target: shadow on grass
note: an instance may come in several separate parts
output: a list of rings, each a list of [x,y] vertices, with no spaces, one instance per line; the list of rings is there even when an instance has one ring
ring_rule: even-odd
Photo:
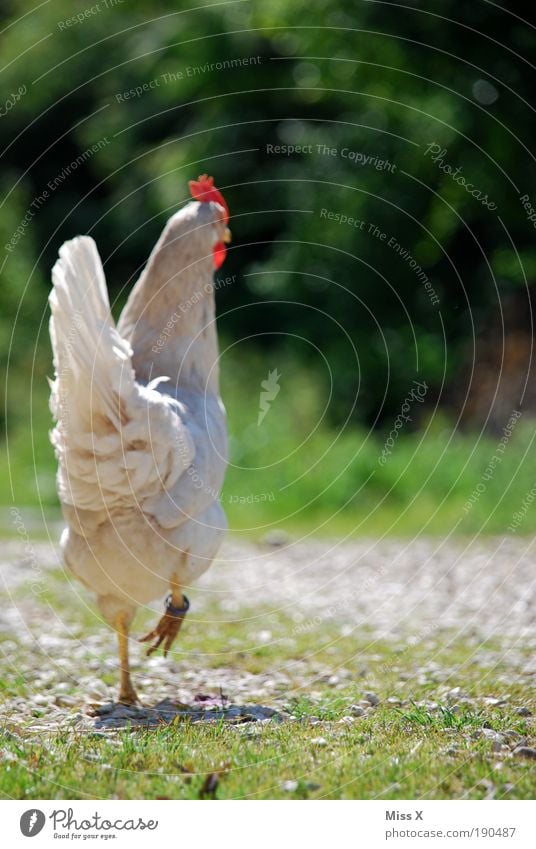
[[[172,699],[164,699],[153,706],[139,705],[130,706],[114,702],[103,705],[95,709],[95,726],[97,730],[106,731],[128,727],[135,728],[150,728],[176,724],[183,721],[238,724],[271,720],[280,722],[284,718],[281,713],[267,706],[255,704],[243,705],[232,704],[223,699],[201,696],[196,696],[193,705],[188,705]]]

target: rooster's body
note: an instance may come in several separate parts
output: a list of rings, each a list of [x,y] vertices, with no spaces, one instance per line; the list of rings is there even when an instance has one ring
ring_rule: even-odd
[[[225,531],[225,516],[218,499],[226,464],[226,425],[218,384],[218,354],[213,286],[213,252],[224,236],[226,217],[219,202],[192,202],[169,219],[142,275],[132,291],[117,327],[111,316],[103,269],[94,241],[82,236],[64,244],[53,273],[51,333],[56,378],[52,386],[51,407],[57,423],[51,437],[59,462],[58,489],[67,526],[61,539],[65,565],[94,593],[103,616],[119,632],[122,701],[133,702],[136,698],[128,673],[128,629],[137,608],[171,592],[165,614],[148,638],[169,649],[189,605],[182,589],[192,584],[211,564]]]

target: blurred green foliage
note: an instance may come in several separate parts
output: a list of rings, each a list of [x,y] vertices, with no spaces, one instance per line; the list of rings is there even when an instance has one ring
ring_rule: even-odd
[[[246,369],[240,369],[240,359],[224,353],[222,391],[228,408],[231,458],[221,499],[233,532],[257,539],[281,531],[293,534],[396,536],[463,534],[501,534],[510,531],[518,535],[536,532],[536,489],[532,458],[535,439],[534,425],[520,418],[503,450],[499,448],[501,438],[454,431],[443,414],[430,415],[417,433],[401,432],[383,466],[380,461],[389,434],[353,424],[340,429],[330,428],[323,417],[325,402],[319,388],[299,363],[286,362],[280,390],[261,425],[257,426],[259,384],[266,374],[266,355],[252,351]],[[16,504],[43,508],[43,516],[30,512],[24,521],[34,533],[50,533],[49,523],[57,503],[55,480],[56,463],[46,435],[51,422],[46,403],[46,385],[39,384],[33,398],[31,427],[17,428],[9,440],[9,472],[0,460],[0,505],[12,503],[11,480]],[[14,530],[7,510],[0,511],[0,534]]]
[[[91,233],[99,245],[115,307],[119,309],[169,214],[187,199],[187,180],[205,171],[214,175],[231,208],[234,242],[223,271],[238,280],[218,293],[222,342],[236,345],[230,364],[238,373],[237,394],[250,379],[250,364],[260,350],[264,362],[297,375],[287,402],[296,433],[308,407],[306,392],[328,400],[324,425],[389,428],[414,378],[430,386],[421,425],[452,385],[463,398],[464,364],[475,337],[505,296],[531,282],[536,266],[535,233],[520,202],[533,174],[534,111],[529,105],[535,77],[529,59],[532,35],[524,21],[490,3],[460,4],[441,0],[428,9],[395,3],[340,0],[205,3],[192,10],[158,0],[139,4],[101,0],[96,5],[55,0],[30,11],[26,2],[10,0],[1,38],[4,98],[24,86],[27,91],[0,122],[1,180],[0,348],[10,365],[7,409],[12,440],[25,438],[33,385],[41,387],[51,370],[45,309],[50,270],[61,242],[77,233]],[[440,169],[443,162],[456,169],[498,208],[492,211]],[[45,191],[49,191],[11,252],[4,249],[29,209]],[[269,146],[303,145],[307,151],[288,155]],[[433,302],[413,264],[428,278],[439,303]],[[436,163],[426,151],[431,143],[446,151]],[[40,433],[48,414],[39,408]],[[339,223],[342,215],[364,224]],[[237,421],[237,446],[244,430]]]

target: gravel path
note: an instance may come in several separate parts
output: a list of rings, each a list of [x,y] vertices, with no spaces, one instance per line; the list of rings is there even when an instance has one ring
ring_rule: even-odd
[[[237,609],[252,598],[291,612],[298,617],[331,616],[352,626],[366,626],[378,636],[393,639],[430,628],[455,629],[485,637],[490,635],[534,638],[536,634],[536,547],[531,540],[493,538],[471,544],[467,542],[372,540],[345,543],[318,541],[285,545],[277,548],[229,543],[222,552],[219,568],[213,568],[203,580],[203,587],[210,591],[222,593],[231,609]]]
[[[352,627],[363,626],[381,638],[394,639],[432,629],[453,629],[481,637],[498,636],[532,639],[536,637],[536,544],[524,538],[491,538],[474,542],[367,540],[341,543],[334,541],[283,542],[277,545],[245,543],[232,539],[225,544],[217,561],[191,592],[196,609],[203,610],[207,604],[217,601],[221,609],[231,614],[246,608],[260,606],[263,610],[284,612],[298,624],[331,618]],[[1,591],[6,599],[17,588],[27,587],[37,598],[41,588],[46,588],[48,571],[61,568],[57,549],[49,543],[4,543],[0,557]],[[5,629],[6,616],[10,627],[14,614],[8,602],[0,613],[0,630]],[[74,581],[70,589],[83,593]],[[25,605],[18,602],[15,607],[23,612]]]
[[[364,540],[349,542],[273,540],[257,545],[229,538],[217,562],[190,593],[193,614],[203,622],[203,612],[217,610],[220,622],[242,620],[249,645],[271,641],[271,622],[291,622],[287,639],[329,623],[343,636],[359,634],[404,646],[441,643],[446,635],[477,646],[490,637],[514,679],[527,685],[536,671],[535,652],[529,653],[536,645],[535,560],[531,540],[492,538],[475,542]],[[101,679],[103,669],[118,671],[115,638],[110,630],[97,622],[91,595],[63,575],[55,546],[26,540],[5,543],[0,557],[3,601],[0,610],[0,634],[6,668],[31,682],[31,695],[10,700],[2,711],[9,721],[31,720],[32,730],[39,732],[66,724],[85,731],[93,728],[111,730],[131,721],[147,722],[149,714],[121,708],[111,712],[105,705],[115,694]],[[204,710],[231,709],[231,721],[263,720],[286,702],[291,678],[283,667],[260,675],[232,668],[235,645],[220,646],[229,656],[228,666],[213,668],[158,657],[146,658],[133,640],[132,665],[139,684],[166,713],[181,710],[181,701],[193,706],[199,720]],[[330,670],[303,662],[303,688],[330,679]],[[227,691],[231,683],[234,705],[199,702],[199,693]],[[337,670],[332,686],[342,686],[350,670]],[[61,594],[62,604],[45,601],[50,588]],[[97,711],[104,706],[103,716],[92,718],[92,704]],[[85,693],[85,705],[72,692]],[[301,680],[293,670],[292,687]],[[489,657],[495,649],[479,649]],[[159,616],[161,602],[153,606]]]

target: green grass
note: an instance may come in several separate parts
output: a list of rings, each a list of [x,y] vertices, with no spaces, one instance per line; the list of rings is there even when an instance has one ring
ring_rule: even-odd
[[[459,713],[455,713],[452,709],[445,705],[439,703],[436,715],[422,706],[418,705],[413,702],[410,710],[396,710],[400,715],[410,723],[414,723],[428,729],[433,728],[447,728],[460,729],[470,727],[482,727],[482,711],[474,712],[469,710],[465,710]]]
[[[299,721],[264,725],[259,730],[244,726],[193,724],[186,722],[150,731],[121,731],[110,739],[91,734],[79,735],[66,731],[36,736],[20,728],[6,735],[3,745],[4,765],[0,789],[5,798],[197,798],[207,775],[224,768],[217,792],[219,798],[468,798],[479,798],[486,794],[479,782],[490,779],[498,789],[498,795],[510,798],[533,798],[534,776],[530,765],[514,759],[502,762],[498,772],[496,754],[487,740],[474,741],[462,733],[465,725],[444,723],[444,716],[423,725],[404,713],[380,705],[369,718],[358,719],[351,727],[336,723],[353,695],[339,696],[336,704],[311,705],[306,715],[301,705],[297,713]],[[489,712],[487,725],[508,726],[524,734],[525,724],[511,716]],[[312,726],[307,720],[314,713],[321,722]],[[285,790],[285,782],[298,782],[295,790]],[[481,727],[473,716],[469,728]]]
[[[287,725],[265,728],[252,741],[231,726],[200,727],[187,724],[143,733],[122,732],[112,740],[59,733],[51,740],[8,742],[8,749],[14,758],[5,759],[2,787],[4,798],[150,798],[197,799],[209,774],[223,770],[216,793],[217,798],[243,799],[252,798],[481,798],[486,795],[485,780],[498,784],[499,794],[509,798],[531,798],[534,787],[530,769],[522,764],[506,767],[499,776],[493,768],[491,746],[462,747],[456,756],[438,756],[438,751],[453,739],[445,738],[441,729],[432,729],[425,736],[394,720],[391,712],[379,710],[373,720],[363,720],[359,727],[326,732],[327,746],[318,747],[318,727]],[[295,789],[284,790],[285,782],[297,782]]]

